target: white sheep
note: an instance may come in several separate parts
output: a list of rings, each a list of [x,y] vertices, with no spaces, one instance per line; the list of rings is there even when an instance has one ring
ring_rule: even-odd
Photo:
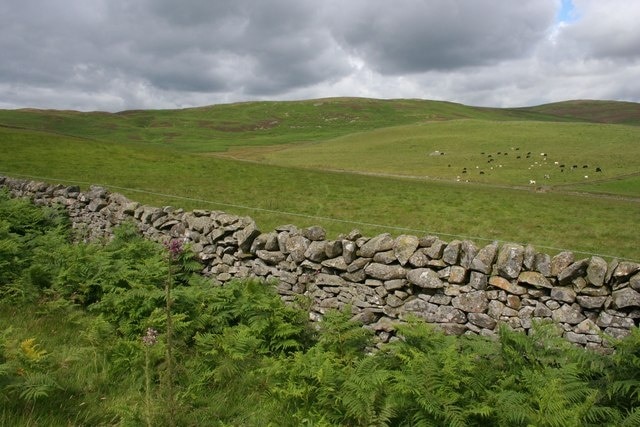
[[[531,185],[535,185],[536,183],[536,181],[534,180],[529,180],[529,184]]]

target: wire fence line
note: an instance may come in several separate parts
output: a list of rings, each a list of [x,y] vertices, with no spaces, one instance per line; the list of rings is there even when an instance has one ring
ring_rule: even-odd
[[[167,198],[247,210],[308,219],[320,221],[328,221],[353,225],[379,228],[389,230],[427,234],[463,239],[463,240],[480,241],[504,243],[517,243],[524,246],[527,243],[519,242],[513,242],[505,240],[475,236],[471,236],[447,233],[435,231],[365,222],[298,213],[223,202],[170,194],[135,188],[124,187],[115,185],[95,183],[68,179],[63,179],[25,174],[13,173],[10,175],[46,181],[53,181],[64,182],[83,185],[96,185],[114,189],[145,194]],[[614,255],[597,253],[572,249],[541,245],[534,244],[535,247],[559,252],[566,251],[570,251],[574,253],[633,262],[640,262],[634,259],[622,257]],[[7,176],[5,172],[0,171],[0,175]]]

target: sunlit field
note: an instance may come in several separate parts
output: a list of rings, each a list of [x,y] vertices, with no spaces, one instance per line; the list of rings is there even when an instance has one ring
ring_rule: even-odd
[[[187,110],[126,112],[117,114],[46,111],[0,111],[0,173],[57,182],[103,185],[147,204],[222,210],[255,218],[263,231],[289,222],[301,226],[320,224],[333,236],[356,228],[371,236],[383,232],[440,235],[443,239],[468,238],[481,244],[491,240],[531,243],[548,253],[563,249],[640,260],[640,251],[631,232],[640,218],[640,144],[640,126],[584,122],[586,118],[555,117],[543,111],[486,109],[429,101],[384,101],[360,99],[315,100],[315,101],[234,104]]]

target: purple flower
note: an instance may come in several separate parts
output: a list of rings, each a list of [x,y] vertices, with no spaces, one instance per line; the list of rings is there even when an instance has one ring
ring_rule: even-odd
[[[157,343],[158,331],[152,328],[147,328],[146,333],[142,338],[143,344],[147,346],[152,346],[156,344]]]
[[[183,249],[183,241],[179,239],[172,239],[164,243],[165,246],[174,260],[176,258],[182,253]]]

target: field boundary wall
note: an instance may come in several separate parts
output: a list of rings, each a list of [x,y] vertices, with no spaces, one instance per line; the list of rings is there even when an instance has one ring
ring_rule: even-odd
[[[640,324],[640,263],[614,260],[608,262],[597,256],[577,259],[574,253],[565,251],[553,256],[539,252],[531,245],[492,242],[481,247],[469,240],[444,241],[437,236],[391,235],[387,233],[368,238],[356,230],[332,240],[326,238],[325,230],[320,227],[299,228],[289,223],[266,232],[260,231],[252,218],[232,215],[219,211],[202,210],[186,211],[169,207],[156,207],[144,205],[101,187],[91,186],[87,192],[76,186],[66,186],[0,176],[0,187],[6,188],[13,197],[26,197],[38,205],[61,206],[67,211],[77,235],[90,239],[109,238],[115,226],[131,221],[146,237],[161,242],[179,238],[189,245],[202,263],[202,273],[219,286],[233,279],[256,278],[272,282],[283,300],[291,302],[302,296],[310,298],[310,319],[319,321],[327,310],[349,308],[356,319],[375,332],[381,343],[396,339],[394,324],[414,315],[436,325],[449,334],[467,334],[494,335],[499,325],[504,323],[516,330],[528,331],[535,321],[551,321],[560,326],[565,339],[588,348],[606,348],[610,338],[622,338]]]

